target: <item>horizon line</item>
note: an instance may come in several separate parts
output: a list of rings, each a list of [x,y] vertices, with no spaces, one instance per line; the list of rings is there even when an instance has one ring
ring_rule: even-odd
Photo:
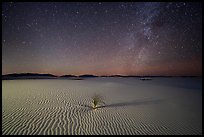
[[[90,75],[100,77],[109,77],[113,76],[124,77],[129,77],[127,76],[132,77],[130,76],[135,77],[156,77],[154,76],[159,77],[202,77],[202,75],[124,75],[118,74],[106,75],[102,75],[88,74],[89,73],[79,75],[69,74],[58,75],[50,73],[32,73],[28,72],[24,73],[25,72],[21,73],[12,73],[2,74],[2,76],[6,75],[15,74],[47,74],[52,75],[58,77],[65,76],[67,75],[79,77],[80,76],[86,75]]]

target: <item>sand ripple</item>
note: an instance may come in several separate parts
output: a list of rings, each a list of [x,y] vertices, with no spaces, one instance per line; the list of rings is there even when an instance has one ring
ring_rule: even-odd
[[[159,134],[163,135],[176,134],[176,135],[183,134],[202,134],[202,124],[197,123],[197,115],[193,114],[186,118],[183,118],[179,108],[177,113],[174,112],[175,108],[171,110],[171,105],[167,106],[170,109],[165,109],[168,101],[162,101],[156,98],[151,100],[135,101],[122,101],[114,100],[107,102],[106,107],[102,107],[95,110],[90,109],[90,95],[95,92],[95,90],[89,91],[91,89],[85,87],[70,88],[70,85],[64,86],[60,85],[60,87],[64,87],[60,90],[56,84],[53,88],[49,86],[38,88],[33,88],[32,82],[26,84],[25,89],[23,81],[18,81],[17,86],[22,88],[9,88],[11,83],[15,87],[15,81],[6,84],[4,82],[3,89],[3,96],[2,103],[3,101],[2,116],[2,134],[5,135],[100,135],[142,135],[152,135]],[[40,87],[41,82],[34,84],[37,85]]]

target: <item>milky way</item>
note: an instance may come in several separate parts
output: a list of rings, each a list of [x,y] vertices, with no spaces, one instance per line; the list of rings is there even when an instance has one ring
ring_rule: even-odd
[[[84,74],[107,75],[113,75],[117,74],[126,75],[202,75],[202,4],[198,3],[178,2],[180,3],[138,2],[96,3],[56,3],[52,2],[48,3],[16,3],[11,2],[2,4],[2,74],[13,73],[31,72],[38,73],[50,73],[58,75],[69,74],[79,75]]]

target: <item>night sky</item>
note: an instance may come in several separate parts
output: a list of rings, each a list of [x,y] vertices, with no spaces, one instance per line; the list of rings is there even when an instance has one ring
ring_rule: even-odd
[[[71,74],[76,75],[86,74],[103,75],[171,75],[175,76],[180,75],[202,75],[202,3],[170,3],[132,2],[124,3],[120,2],[114,3],[105,3],[101,2],[93,3],[61,3],[63,2],[56,3],[52,2],[46,3],[11,3],[3,3],[2,8],[2,74],[15,73],[49,73],[57,75]]]

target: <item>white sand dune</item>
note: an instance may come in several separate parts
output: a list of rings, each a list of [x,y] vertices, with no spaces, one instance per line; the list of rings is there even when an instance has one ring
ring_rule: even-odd
[[[150,81],[142,81],[136,78],[93,78],[78,81],[74,80],[58,80],[54,79],[46,80],[3,80],[2,83],[2,134],[5,135],[98,135],[96,134],[105,135],[172,135],[193,135],[191,134],[202,135],[202,79],[196,78],[156,78]],[[106,105],[95,110],[91,110],[91,97],[95,92],[104,96]]]

